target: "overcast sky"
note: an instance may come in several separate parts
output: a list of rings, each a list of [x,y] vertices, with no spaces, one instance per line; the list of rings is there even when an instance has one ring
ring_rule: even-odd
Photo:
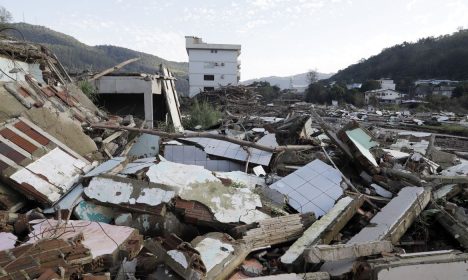
[[[23,21],[44,26],[68,34],[89,45],[111,44],[153,54],[169,60],[189,61],[185,50],[184,35],[195,35],[210,43],[233,43],[242,45],[241,64],[241,80],[272,75],[283,76],[301,73],[313,68],[325,73],[334,72],[369,56],[377,54],[384,48],[406,41],[414,41],[421,37],[434,36],[455,32],[459,26],[468,27],[468,0],[251,0],[236,1],[224,0],[198,1],[167,0],[163,1],[127,0],[81,0],[77,1],[39,0],[0,0],[0,4],[12,13],[15,22]]]

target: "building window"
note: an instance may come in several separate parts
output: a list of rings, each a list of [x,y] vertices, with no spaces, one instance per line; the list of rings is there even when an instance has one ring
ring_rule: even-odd
[[[213,49],[212,48],[211,53],[217,53],[217,50]]]
[[[214,75],[204,75],[204,80],[207,81],[214,81]]]
[[[204,87],[203,89],[205,92],[210,91],[214,91],[214,87]]]

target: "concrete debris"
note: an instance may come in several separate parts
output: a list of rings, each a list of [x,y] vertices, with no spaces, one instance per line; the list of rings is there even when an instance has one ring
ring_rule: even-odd
[[[115,264],[119,258],[120,251],[124,251],[130,260],[136,256],[140,250],[143,241],[137,230],[127,227],[110,225],[105,223],[83,221],[79,220],[70,220],[67,222],[48,219],[49,220],[35,220],[31,221],[33,230],[29,235],[30,239],[27,243],[32,243],[36,242],[42,238],[67,240],[71,238],[81,237],[85,239],[80,242],[88,248],[93,259],[100,258]]]
[[[356,258],[366,256],[377,255],[383,253],[388,253],[393,251],[393,244],[389,241],[375,241],[371,242],[352,244],[324,245],[316,245],[308,249],[304,252],[306,261],[310,263],[319,263],[323,261],[335,261],[352,258]]]
[[[229,186],[225,186],[220,179],[207,170],[200,166],[188,165],[166,162],[162,162],[149,168],[146,174],[151,182],[167,185],[176,189],[176,193],[183,199],[188,200],[195,200],[209,207],[218,221],[225,223],[231,223],[240,222],[250,223],[264,219],[269,218],[268,215],[258,210],[262,205],[260,197],[247,187],[237,185]]]
[[[198,94],[194,99],[180,98],[175,89],[176,77],[162,64],[158,73],[127,73],[123,67],[128,61],[96,73],[84,73],[71,77],[54,54],[44,46],[0,37],[0,69],[7,74],[0,77],[0,257],[0,279],[79,279],[92,280],[181,279],[242,279],[253,277],[260,279],[424,279],[429,278],[466,279],[466,254],[448,249],[468,249],[468,140],[465,129],[451,129],[466,124],[467,118],[450,112],[420,113],[411,108],[398,111],[370,107],[361,109],[334,101],[332,107],[302,102],[300,94],[284,93],[274,101],[261,90],[261,82],[248,86],[224,86]],[[213,105],[219,117],[210,126],[188,122],[195,101]],[[98,107],[74,80],[96,87]]]
[[[364,200],[362,196],[354,199],[351,197],[345,197],[339,200],[330,211],[312,224],[303,234],[299,239],[294,242],[280,259],[283,264],[290,265],[302,264],[302,260],[303,253],[307,247],[318,244],[329,244],[354,215],[359,207],[363,204]]]
[[[242,234],[242,240],[255,250],[257,248],[262,248],[283,243],[294,240],[301,236],[305,229],[311,225],[315,220],[315,216],[312,212],[311,214],[296,214],[266,219],[258,222],[253,225],[241,226],[242,227],[250,228]],[[243,229],[238,227],[233,229],[235,232]]]
[[[364,271],[365,279],[379,280],[390,279],[413,279],[417,280],[432,279],[451,279],[458,280],[467,279],[468,275],[466,268],[466,264],[468,260],[468,255],[454,250],[436,251],[417,253],[405,254],[398,255],[394,257],[386,257],[381,259],[371,260],[366,264],[362,265],[360,270]]]
[[[394,245],[400,239],[412,223],[419,215],[429,203],[431,194],[429,190],[419,187],[404,187],[398,194],[398,196],[393,199],[374,216],[370,221],[369,225],[365,227],[357,234],[352,237],[345,245],[348,245],[373,242],[385,240],[390,240]],[[354,259],[332,262],[327,262],[321,267],[321,271],[325,271],[329,273],[333,276],[338,276],[350,272],[353,266]]]

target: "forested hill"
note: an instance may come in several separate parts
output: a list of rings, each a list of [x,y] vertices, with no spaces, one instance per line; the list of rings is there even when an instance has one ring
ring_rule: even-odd
[[[14,23],[10,25],[19,30],[24,36],[27,41],[43,44],[54,52],[67,69],[71,72],[80,72],[84,70],[88,70],[99,71],[113,66],[126,60],[137,57],[142,58],[138,61],[125,66],[125,71],[133,72],[156,73],[159,68],[159,64],[163,63],[169,67],[176,75],[183,76],[187,74],[188,68],[188,63],[169,61],[159,57],[145,53],[139,52],[121,47],[107,45],[93,46],[89,46],[68,35],[52,30],[46,27],[24,23]],[[10,35],[20,38],[20,35],[15,31],[9,31]]]
[[[432,78],[458,80],[464,80],[468,79],[468,30],[466,29],[451,34],[438,37],[430,37],[421,39],[414,43],[405,42],[401,44],[385,49],[380,53],[365,60],[341,70],[336,74],[330,78],[331,80],[349,82],[362,82],[370,79],[391,78],[401,84],[418,79],[425,79]]]

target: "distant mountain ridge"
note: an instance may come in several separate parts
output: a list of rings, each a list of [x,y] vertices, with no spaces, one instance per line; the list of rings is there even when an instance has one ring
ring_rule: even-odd
[[[19,30],[27,41],[41,44],[50,49],[58,57],[60,61],[68,71],[78,73],[86,70],[99,71],[112,67],[126,60],[137,57],[141,59],[124,67],[123,71],[127,72],[154,73],[158,73],[160,63],[164,64],[179,78],[176,82],[177,90],[183,92],[188,91],[188,81],[187,77],[188,69],[188,62],[176,62],[167,60],[154,55],[136,51],[130,49],[109,45],[104,45],[90,46],[83,43],[71,36],[52,30],[47,27],[25,23],[14,23],[10,25]],[[13,36],[19,39],[22,37],[15,31],[10,31],[9,35]]]
[[[389,78],[393,79],[396,83],[402,87],[406,86],[411,82],[418,79],[431,79],[468,80],[468,29],[464,29],[449,35],[445,35],[437,37],[429,37],[420,39],[416,42],[412,43],[405,42],[385,49],[378,54],[359,62],[339,71],[329,79],[331,80],[345,82],[363,82],[370,79]]]
[[[292,81],[292,86],[304,86],[308,85],[307,73],[298,74],[289,76],[280,77],[276,76],[272,76],[253,79],[242,81],[241,84],[247,85],[257,81],[264,81],[268,82],[272,85],[276,85],[282,89],[289,89]],[[320,80],[330,78],[333,74],[318,73],[318,79]]]

